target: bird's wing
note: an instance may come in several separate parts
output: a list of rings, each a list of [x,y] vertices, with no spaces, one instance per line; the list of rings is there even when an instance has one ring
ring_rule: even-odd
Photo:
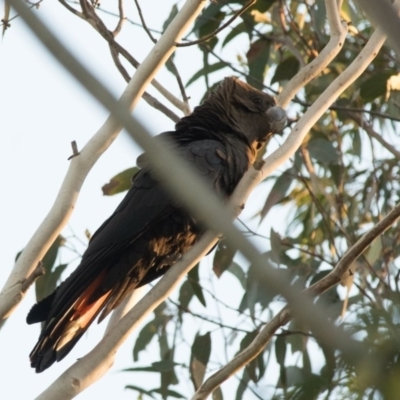
[[[93,236],[79,266],[56,290],[53,294],[44,299],[33,307],[27,318],[28,323],[46,321],[38,342],[31,354],[31,365],[39,372],[47,368],[55,361],[61,360],[72,348],[100,312],[114,292],[122,291],[119,286],[128,284],[122,280],[107,292],[98,289],[103,286],[112,262],[134,242],[140,239],[141,235],[148,235],[154,225],[161,226],[164,219],[179,209],[166,193],[158,181],[152,177],[150,170],[146,167],[135,176],[131,189],[110,218],[105,221]],[[225,170],[226,156],[224,145],[217,141],[206,140],[190,143],[180,151],[186,160],[192,164],[198,172],[208,179],[211,187],[220,190],[219,181]],[[150,269],[142,279],[143,283],[154,279],[160,275]]]

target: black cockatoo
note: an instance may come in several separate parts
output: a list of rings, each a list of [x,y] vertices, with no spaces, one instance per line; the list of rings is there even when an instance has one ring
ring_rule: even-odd
[[[78,267],[54,292],[33,306],[27,317],[28,324],[43,322],[43,327],[37,343],[30,355],[31,365],[39,373],[66,356],[98,315],[100,321],[136,288],[148,283],[163,275],[201,236],[203,229],[189,214],[167,195],[162,186],[153,176],[145,156],[140,156],[138,164],[143,167],[133,178],[132,186],[116,210],[93,235]],[[175,130],[161,134],[170,140],[185,160],[192,164],[197,172],[205,177],[211,188],[225,198],[229,197],[244,174],[255,160],[257,152],[273,133],[282,130],[286,123],[286,113],[275,102],[272,97],[233,77],[224,80],[192,114],[181,119],[176,125]]]

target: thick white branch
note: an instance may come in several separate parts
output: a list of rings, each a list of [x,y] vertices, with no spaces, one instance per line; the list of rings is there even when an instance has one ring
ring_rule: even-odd
[[[84,147],[79,156],[73,158],[69,169],[52,208],[30,240],[18,260],[0,295],[0,319],[7,318],[15,309],[25,294],[22,289],[25,281],[32,273],[34,269],[70,218],[85,178],[92,167],[101,155],[111,144],[121,130],[123,126],[110,116],[99,130]],[[120,98],[121,107],[132,109],[136,106],[146,87],[175,49],[175,43],[179,41],[185,32],[205,5],[205,0],[188,0],[157,43],[140,66]],[[11,5],[21,4],[19,0],[12,0]]]

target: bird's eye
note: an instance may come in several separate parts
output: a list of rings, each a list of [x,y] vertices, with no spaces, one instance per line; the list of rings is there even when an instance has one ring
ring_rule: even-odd
[[[255,97],[253,100],[255,104],[261,104],[262,102],[260,98],[259,97]]]

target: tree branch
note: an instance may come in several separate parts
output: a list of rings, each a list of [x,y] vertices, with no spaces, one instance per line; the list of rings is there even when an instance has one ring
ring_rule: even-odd
[[[149,93],[145,91],[142,96],[145,101],[154,108],[161,112],[169,118],[176,123],[180,120],[180,117],[177,115],[163,104],[156,98]],[[130,76],[122,64],[119,58],[118,53],[114,47],[110,44],[110,51],[114,62],[117,68],[127,83],[130,81]]]
[[[397,158],[400,159],[400,151],[395,148],[394,146],[389,143],[378,133],[373,129],[372,125],[365,121],[361,114],[349,111],[346,111],[346,114],[362,128],[368,135],[376,140],[385,148],[390,152]]]
[[[114,38],[119,34],[125,21],[126,21],[126,18],[124,10],[124,5],[123,0],[118,0],[119,16],[119,20],[117,25],[112,34]]]
[[[288,105],[298,91],[302,88],[309,82],[321,73],[333,59],[334,59],[341,49],[347,34],[347,24],[343,21],[340,20],[340,9],[336,1],[329,0],[325,0],[325,4],[327,13],[327,17],[331,32],[331,36],[329,42],[315,59],[297,73],[285,86],[281,94],[277,98],[277,102],[284,108]]]
[[[152,42],[155,44],[157,41],[153,36],[149,29],[148,28],[146,23],[139,3],[138,0],[134,0],[138,11],[139,17],[141,21],[143,28]]]
[[[140,64],[125,48],[118,43],[102,21],[93,10],[89,9],[88,14],[78,12],[78,11],[73,8],[64,0],[58,0],[63,5],[70,11],[90,24],[109,44],[110,48],[114,48],[116,52],[121,54],[136,70]],[[154,88],[172,104],[180,110],[186,115],[188,114],[188,105],[176,97],[163,86],[154,78],[151,83]],[[150,98],[144,96],[145,100]],[[114,62],[115,60],[114,55],[112,54]],[[152,105],[154,104],[148,103]]]

